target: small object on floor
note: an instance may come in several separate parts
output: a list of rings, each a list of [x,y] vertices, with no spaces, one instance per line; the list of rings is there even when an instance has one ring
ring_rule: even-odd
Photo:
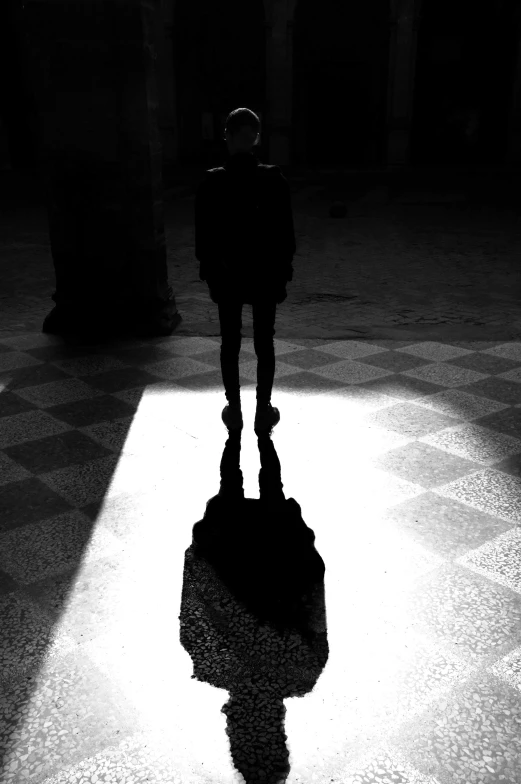
[[[222,414],[222,419],[228,430],[233,431],[241,430],[243,427],[243,422],[241,406],[240,404],[230,404],[224,407]]]
[[[268,403],[267,405],[257,404],[254,427],[255,432],[261,434],[269,433],[272,429],[280,420],[280,414],[277,408]]]

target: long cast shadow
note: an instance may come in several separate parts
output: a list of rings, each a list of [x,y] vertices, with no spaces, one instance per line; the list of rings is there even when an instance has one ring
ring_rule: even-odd
[[[180,616],[180,641],[193,660],[193,678],[230,691],[230,698],[221,710],[227,717],[227,731],[233,763],[247,783],[280,784],[286,781],[290,770],[287,737],[284,729],[285,699],[304,695],[312,691],[328,659],[328,649],[324,583],[325,564],[314,545],[315,535],[302,519],[301,508],[295,499],[285,499],[282,487],[280,463],[270,435],[258,435],[261,464],[259,475],[260,499],[245,498],[240,463],[241,431],[229,433],[222,456],[220,493],[208,500],[204,518],[194,525],[192,545],[185,551],[184,574]]]

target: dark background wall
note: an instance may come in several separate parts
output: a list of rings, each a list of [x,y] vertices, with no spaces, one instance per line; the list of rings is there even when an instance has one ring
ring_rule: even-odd
[[[362,3],[348,3],[337,0],[298,0],[294,28],[294,53],[293,142],[297,162],[358,165],[373,165],[383,159],[389,51],[389,0],[366,0]]]
[[[499,0],[493,3],[476,3],[471,0],[423,0],[418,35],[413,123],[411,141],[412,163],[456,162],[461,160],[484,163],[502,163],[506,152],[508,114],[511,106],[516,47],[519,36],[514,13],[517,0]]]
[[[265,104],[265,45],[264,8],[262,0],[229,0],[225,3],[216,3],[205,0],[177,0],[175,10],[174,39],[174,60],[177,77],[177,104],[181,154],[186,162],[206,162],[210,165],[220,165],[224,147],[223,136],[223,118],[234,109],[243,105],[264,116]],[[202,139],[202,112],[210,113],[213,121],[212,133],[213,139]]]
[[[498,0],[488,5],[466,0],[422,0],[419,14],[411,135],[411,163],[416,164],[467,162],[501,164],[505,158],[515,65],[520,33],[516,11],[518,0]],[[293,25],[292,163],[361,166],[385,166],[387,152],[389,73],[391,18],[390,0],[366,0],[362,3],[347,3],[342,0],[298,0]],[[267,109],[266,80],[266,26],[263,0],[228,0],[225,4],[201,0],[173,0],[173,43],[179,164],[220,165],[225,147],[222,137],[224,117],[235,107],[248,106],[265,118]],[[38,158],[39,119],[22,50],[23,0],[4,0],[0,5],[0,64],[1,68],[0,141],[0,162],[20,171],[33,168]],[[267,137],[263,133],[259,154],[266,157]]]

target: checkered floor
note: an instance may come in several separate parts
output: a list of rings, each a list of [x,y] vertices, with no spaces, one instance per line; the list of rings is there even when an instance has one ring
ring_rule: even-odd
[[[282,417],[273,436],[287,496],[297,499],[325,564],[325,612],[329,657],[304,699],[287,699],[285,725],[291,770],[288,781],[421,784],[519,782],[521,762],[521,343],[502,343],[276,340],[277,364],[273,400]],[[274,781],[270,737],[280,739],[275,725],[258,736],[264,748],[239,765],[241,744],[252,740],[236,728],[231,751],[221,710],[228,693],[208,685],[223,653],[210,625],[190,645],[205,648],[207,678],[190,679],[194,665],[179,642],[179,606],[193,523],[217,488],[213,484],[227,433],[219,417],[225,400],[221,384],[218,338],[173,337],[103,347],[71,348],[49,335],[25,334],[0,340],[0,782],[26,782],[238,782],[240,765],[252,764],[249,781]],[[246,440],[252,429],[256,363],[252,340],[244,340],[240,360]],[[246,449],[247,472],[259,470]],[[298,650],[302,641],[279,643]]]

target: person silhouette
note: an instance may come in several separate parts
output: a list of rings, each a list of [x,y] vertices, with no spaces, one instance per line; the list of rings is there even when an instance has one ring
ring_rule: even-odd
[[[286,284],[293,279],[293,258],[296,246],[289,184],[278,166],[261,164],[253,151],[260,138],[260,119],[250,109],[240,108],[231,112],[226,119],[224,138],[229,152],[223,166],[207,170],[205,178],[198,187],[195,202],[195,254],[200,263],[199,279],[207,282],[211,300],[218,305],[221,340],[220,362],[227,403],[223,410],[222,419],[229,430],[240,430],[243,426],[240,394],[239,357],[242,338],[242,308],[244,304],[252,304],[254,345],[258,361],[257,374],[255,432],[270,432],[280,419],[280,412],[270,404],[275,370],[275,355],[274,344],[276,309],[287,297]]]

